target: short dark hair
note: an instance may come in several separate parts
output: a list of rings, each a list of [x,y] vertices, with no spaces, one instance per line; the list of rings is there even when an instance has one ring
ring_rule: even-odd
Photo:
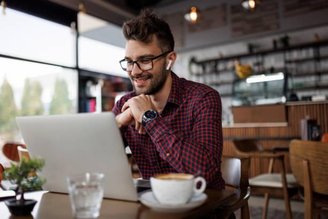
[[[164,51],[174,51],[174,38],[170,28],[167,22],[160,18],[149,9],[143,9],[138,16],[127,21],[123,25],[123,33],[127,41],[128,40],[135,40],[143,42],[148,43],[152,40],[152,36],[156,34],[157,40],[158,38],[160,48]]]

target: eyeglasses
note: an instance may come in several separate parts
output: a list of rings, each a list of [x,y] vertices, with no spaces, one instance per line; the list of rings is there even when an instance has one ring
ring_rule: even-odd
[[[119,61],[121,67],[124,71],[131,72],[133,68],[134,64],[137,64],[138,68],[143,71],[151,70],[153,67],[153,62],[154,60],[164,56],[171,52],[172,51],[168,51],[154,57],[144,57],[134,61],[127,59],[123,59]]]

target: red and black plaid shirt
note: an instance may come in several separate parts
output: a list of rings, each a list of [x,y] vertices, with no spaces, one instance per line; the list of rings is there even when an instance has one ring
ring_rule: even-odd
[[[147,134],[139,134],[133,126],[123,127],[121,130],[124,140],[129,146],[143,178],[147,179],[155,174],[172,172],[199,173],[206,179],[209,188],[224,189],[224,181],[222,178],[220,168],[222,152],[222,145],[221,104],[220,96],[218,92],[208,86],[183,79],[172,73],[172,88],[166,106],[158,118],[146,124],[145,129]],[[120,113],[122,107],[125,102],[136,94],[131,92],[120,99],[112,110],[116,115]]]

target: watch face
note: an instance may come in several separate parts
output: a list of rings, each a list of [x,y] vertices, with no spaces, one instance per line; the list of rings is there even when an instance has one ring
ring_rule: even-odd
[[[150,119],[156,118],[157,114],[156,112],[152,110],[149,110],[145,112],[145,116]]]
[[[150,121],[156,118],[157,116],[157,112],[153,110],[149,110],[145,112],[142,118],[142,124],[144,125]]]

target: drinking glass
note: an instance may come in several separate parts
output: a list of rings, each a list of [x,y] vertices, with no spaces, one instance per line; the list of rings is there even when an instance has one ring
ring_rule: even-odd
[[[74,217],[79,218],[98,218],[103,196],[103,182],[104,174],[100,173],[83,173],[85,174],[76,175],[67,177],[69,195],[72,209]]]

